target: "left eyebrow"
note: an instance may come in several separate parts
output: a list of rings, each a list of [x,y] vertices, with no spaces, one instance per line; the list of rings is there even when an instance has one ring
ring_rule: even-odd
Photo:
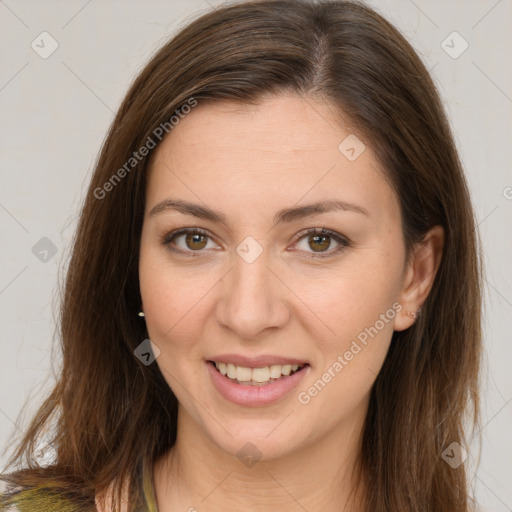
[[[287,223],[311,216],[338,210],[347,211],[351,211],[369,216],[369,212],[361,206],[343,201],[333,200],[329,200],[310,204],[302,206],[283,209],[278,211],[274,217],[274,224]],[[222,213],[205,206],[190,202],[176,199],[168,198],[156,204],[150,211],[149,216],[154,216],[169,210],[174,210],[184,214],[193,216],[214,222],[221,223],[226,223],[226,216]]]

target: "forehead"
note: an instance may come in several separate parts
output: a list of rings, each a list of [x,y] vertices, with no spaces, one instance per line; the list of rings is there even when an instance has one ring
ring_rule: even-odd
[[[263,212],[266,205],[273,210],[299,202],[310,202],[327,199],[338,199],[361,203],[378,215],[384,210],[393,215],[397,213],[397,201],[369,145],[351,132],[349,121],[341,123],[332,105],[310,98],[295,96],[269,97],[256,106],[229,102],[199,103],[172,130],[155,151],[149,175],[147,195],[147,208],[169,195],[203,201],[216,209],[236,208]],[[350,158],[354,152],[346,153],[347,145],[355,147],[357,159]]]
[[[333,142],[338,140],[343,129],[334,119],[335,112],[330,104],[309,98],[297,96],[271,96],[260,100],[258,104],[242,104],[229,101],[207,101],[203,104],[198,99],[198,105],[175,126],[169,136],[159,150],[165,150],[165,146],[181,145],[189,148],[208,147],[218,148],[224,146],[232,149],[237,148],[241,151],[257,148],[263,151],[272,151],[280,153],[292,151],[308,151],[333,150]]]

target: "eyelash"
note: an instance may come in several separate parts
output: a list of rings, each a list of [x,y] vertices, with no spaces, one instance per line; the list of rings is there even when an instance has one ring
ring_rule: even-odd
[[[305,259],[320,259],[330,257],[341,252],[351,245],[350,244],[349,240],[335,232],[324,228],[320,229],[314,228],[299,233],[296,243],[309,235],[326,235],[330,237],[340,244],[339,248],[323,253],[306,253],[309,254],[314,254],[309,256],[305,255]],[[192,257],[197,257],[201,254],[194,254],[194,252],[199,253],[204,252],[203,250],[193,251],[184,251],[170,247],[170,245],[177,237],[183,234],[199,234],[212,239],[208,232],[200,228],[181,228],[165,235],[162,238],[162,244],[169,247],[167,248],[176,253],[186,255]]]

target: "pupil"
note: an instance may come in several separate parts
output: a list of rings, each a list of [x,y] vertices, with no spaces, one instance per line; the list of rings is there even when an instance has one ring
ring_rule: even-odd
[[[326,240],[329,238],[327,234],[327,236],[323,235],[314,235],[313,238],[315,241],[316,244],[319,239],[320,239]],[[327,245],[323,247],[324,249],[328,248],[329,244],[328,242]],[[317,251],[320,252],[322,251]]]
[[[187,242],[190,242],[192,238],[192,244],[197,244],[197,243],[201,244],[201,242],[196,239],[206,238],[201,234],[189,234],[187,237]],[[199,249],[203,248],[205,244],[204,243],[199,247],[195,246],[196,250],[198,247]]]

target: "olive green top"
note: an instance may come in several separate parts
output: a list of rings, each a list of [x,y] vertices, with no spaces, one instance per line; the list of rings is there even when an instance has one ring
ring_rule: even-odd
[[[43,483],[35,488],[23,489],[5,503],[4,488],[0,489],[0,495],[4,496],[3,506],[0,502],[0,512],[96,512],[96,505],[90,505],[85,508],[83,502],[78,504],[77,499],[61,496],[62,490],[56,490],[51,482],[47,484]],[[129,512],[158,512],[153,483],[153,479],[151,474],[143,474],[142,478],[143,492],[146,506],[134,508]]]

